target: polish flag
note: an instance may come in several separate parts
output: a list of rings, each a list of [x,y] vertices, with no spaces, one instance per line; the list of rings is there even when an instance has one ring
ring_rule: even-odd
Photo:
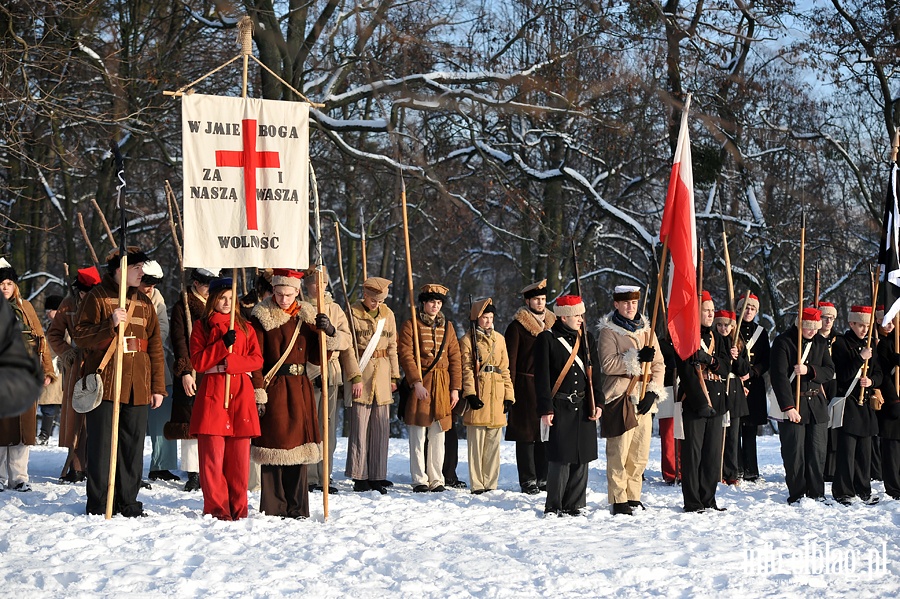
[[[660,232],[660,242],[668,241],[668,251],[671,257],[668,296],[668,330],[676,352],[684,361],[700,348],[699,300],[697,286],[697,242],[691,152],[688,125],[688,113],[690,105],[689,95],[684,107]]]

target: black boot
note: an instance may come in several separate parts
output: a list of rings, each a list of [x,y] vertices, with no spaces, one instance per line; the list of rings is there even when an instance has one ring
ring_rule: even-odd
[[[633,515],[633,510],[631,506],[626,502],[621,503],[617,503],[613,504],[612,511],[613,515]]]
[[[186,492],[191,492],[195,491],[200,490],[201,486],[200,484],[199,473],[191,472],[187,472],[187,481],[185,485],[183,490]]]
[[[354,492],[366,492],[372,489],[370,482],[366,480],[358,480],[354,479],[354,486],[353,488]]]

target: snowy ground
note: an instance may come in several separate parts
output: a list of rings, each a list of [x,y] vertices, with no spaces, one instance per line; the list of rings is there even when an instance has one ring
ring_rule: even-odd
[[[635,517],[612,517],[607,509],[604,458],[592,463],[586,517],[543,518],[543,494],[529,497],[518,492],[513,444],[503,442],[500,490],[479,496],[458,489],[439,494],[414,494],[410,491],[406,440],[392,438],[388,476],[397,484],[389,495],[353,493],[342,475],[336,476],[340,494],[330,496],[330,518],[323,522],[321,494],[312,494],[313,516],[309,521],[284,521],[258,514],[258,493],[251,494],[250,518],[232,523],[201,517],[201,494],[185,494],[176,483],[158,483],[140,496],[150,517],[134,520],[84,515],[84,485],[60,485],[55,482],[66,453],[56,446],[32,448],[30,467],[33,493],[0,492],[0,584],[6,597],[126,596],[130,597],[339,597],[590,597],[819,596],[896,596],[900,590],[900,501],[884,500],[878,505],[831,506],[804,500],[798,507],[787,507],[777,436],[759,437],[764,482],[735,488],[719,486],[718,501],[726,513],[683,514],[680,488],[661,483],[658,438],[654,442],[643,498],[649,508]],[[347,439],[340,438],[336,462],[342,470]],[[467,464],[461,462],[458,472],[467,480]],[[462,440],[460,458],[467,454]]]

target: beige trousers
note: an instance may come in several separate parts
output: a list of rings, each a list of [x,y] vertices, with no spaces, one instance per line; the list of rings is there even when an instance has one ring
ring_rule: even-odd
[[[642,477],[649,458],[650,445],[652,426],[652,415],[648,413],[643,415],[637,415],[638,426],[621,435],[606,439],[607,474],[608,482],[608,500],[610,504],[623,503],[630,501],[640,501],[642,489]]]
[[[445,434],[441,427],[440,421],[435,421],[428,427],[409,425],[410,471],[413,486],[425,485],[432,489],[438,486],[443,486],[445,482],[442,472],[444,457],[444,440]],[[427,457],[425,450],[425,444],[426,434],[428,440]]]
[[[498,484],[500,464],[500,441],[502,428],[490,428],[483,426],[467,426],[467,441],[470,483],[472,491],[487,490],[495,490]]]
[[[4,484],[11,489],[21,482],[29,482],[28,465],[30,450],[30,445],[20,444],[16,445],[0,447],[0,490]]]

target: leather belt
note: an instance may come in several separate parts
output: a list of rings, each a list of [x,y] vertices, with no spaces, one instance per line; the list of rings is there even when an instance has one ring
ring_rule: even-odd
[[[489,365],[481,368],[479,372],[483,373],[500,372],[499,367]]]
[[[579,403],[583,400],[585,396],[585,392],[573,392],[569,394],[561,393],[557,393],[553,399],[566,400],[573,404]]]
[[[708,381],[715,382],[723,382],[725,379],[718,375],[710,373],[704,373],[703,378]]]
[[[810,391],[801,391],[800,396],[803,397],[815,397],[819,395],[821,393],[817,390],[814,390]]]
[[[124,339],[124,353],[146,352],[148,347],[148,343],[147,339],[139,338],[132,336],[126,336]]]
[[[301,363],[299,364],[283,364],[279,369],[276,374],[280,376],[299,376],[305,374],[306,370],[306,363]]]
[[[226,372],[226,368],[225,365],[220,364],[212,367],[209,369],[203,372],[203,374],[224,373]]]
[[[375,350],[372,354],[370,359],[373,359],[384,358],[388,356],[388,350],[384,349],[380,349],[382,350]],[[363,355],[361,351],[360,356]]]

